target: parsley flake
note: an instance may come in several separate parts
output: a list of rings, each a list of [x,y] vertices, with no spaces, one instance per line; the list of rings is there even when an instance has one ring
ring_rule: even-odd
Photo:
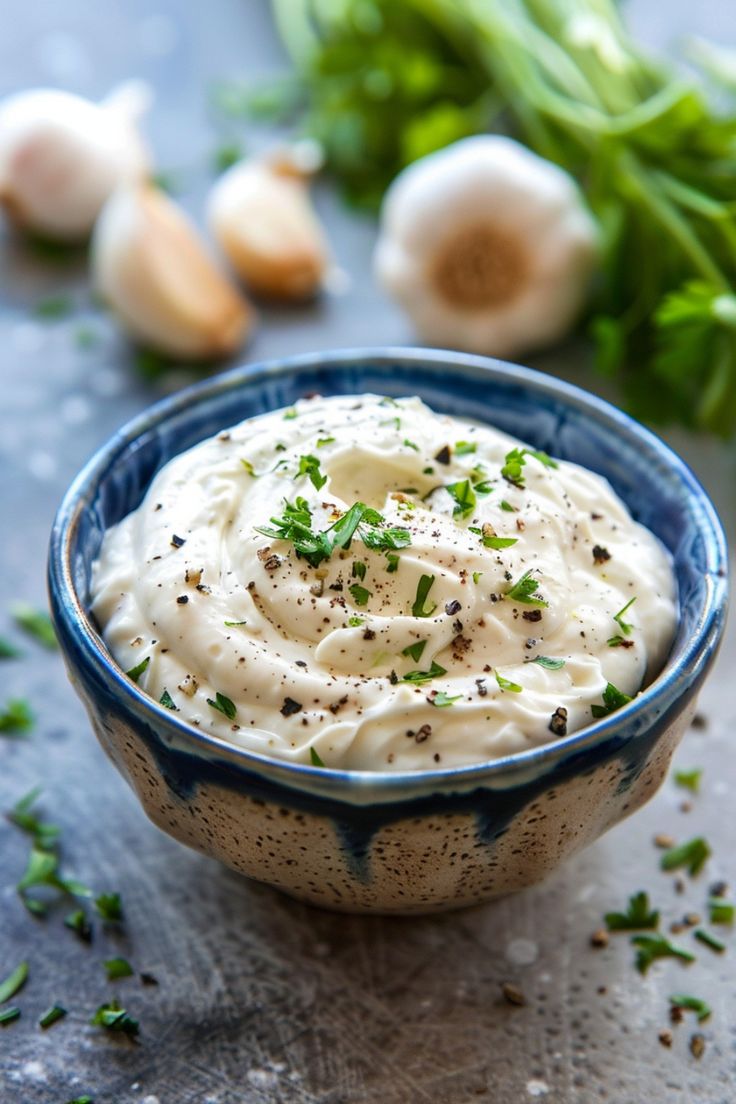
[[[100,1026],[111,1032],[121,1032],[131,1037],[139,1034],[139,1022],[128,1014],[126,1010],[115,1000],[100,1006],[90,1021],[93,1026]]]
[[[727,945],[711,933],[701,928],[697,928],[693,933],[694,937],[700,942],[707,946],[716,953],[724,953]]]
[[[34,722],[34,717],[28,704],[25,699],[10,699],[0,711],[0,733],[6,733],[10,735],[22,734],[30,730]]]
[[[412,671],[403,676],[400,681],[417,684],[426,682],[446,674],[446,670],[440,665],[433,660],[429,670],[425,671]]]
[[[539,581],[532,577],[530,568],[506,591],[504,596],[522,604],[548,608],[549,603],[541,598],[534,596],[539,586]]]
[[[695,794],[699,793],[700,786],[700,782],[703,772],[702,768],[694,768],[688,771],[684,770],[676,770],[673,777],[676,785],[686,789]]]
[[[103,964],[105,969],[108,981],[126,977],[133,976],[134,972],[133,968],[125,958],[119,957],[115,957],[104,960]]]
[[[15,647],[11,642],[0,636],[0,660],[19,658],[22,654],[21,650]]]
[[[335,437],[333,436],[319,437],[316,442],[316,447],[321,448],[335,441]]]
[[[531,662],[535,663],[546,669],[553,670],[558,670],[565,666],[565,660],[560,658],[555,658],[542,655],[537,655]]]
[[[166,688],[165,687],[159,700],[159,703],[166,708],[173,711],[178,711],[177,706]]]
[[[356,615],[349,617],[348,622],[349,626],[354,627],[358,627],[364,624],[364,618]]]
[[[506,500],[502,500],[500,504],[501,509],[507,512],[518,512],[517,508],[513,506]]]
[[[474,491],[469,479],[465,479],[451,484],[445,485],[445,489],[455,501],[455,505],[453,509],[453,516],[458,517],[466,517],[472,513],[477,503],[477,499]]]
[[[55,1023],[67,1015],[67,1011],[62,1005],[55,1003],[38,1019],[39,1026],[43,1029],[47,1029]]]
[[[386,555],[386,571],[389,573],[395,573],[398,569],[400,558],[398,554],[389,552]]]
[[[28,977],[29,971],[28,962],[22,961],[0,984],[0,1004],[4,1003],[10,999],[20,991],[24,985]]]
[[[449,696],[446,692],[440,691],[429,699],[433,706],[439,708],[449,707],[462,698],[462,694],[454,696]]]
[[[505,678],[495,671],[495,678],[498,685],[501,690],[510,692],[519,693],[523,691],[523,687]]]
[[[713,897],[708,900],[709,918],[711,923],[726,924],[731,924],[733,923],[736,910],[733,903],[718,897]]]
[[[352,566],[352,577],[362,581],[365,579],[366,571],[366,564],[357,560]]]
[[[476,453],[477,448],[477,442],[459,441],[455,443],[454,448],[455,455],[459,456]]]
[[[327,481],[327,477],[321,473],[320,462],[316,457],[310,454],[300,456],[297,477],[304,475],[308,476],[316,490],[320,490]]]
[[[592,704],[591,709],[593,717],[597,719],[607,716],[630,702],[632,698],[617,689],[613,684],[609,682],[606,687],[602,696],[603,700],[602,704]]]
[[[650,966],[656,959],[666,957],[676,957],[685,962],[693,962],[696,956],[684,948],[672,943],[659,933],[654,935],[640,935],[632,937],[631,943],[638,948],[635,960],[635,966],[640,973],[645,974]]]
[[[401,654],[410,658],[417,662],[419,661],[427,643],[426,639],[420,640],[408,646],[402,650]]]
[[[80,940],[88,943],[92,941],[92,927],[83,909],[79,908],[69,913],[64,919],[64,925],[76,934]]]
[[[310,757],[311,765],[317,767],[324,768],[325,764],[316,750],[313,746],[310,746]]]
[[[711,1009],[706,1002],[699,998],[685,994],[677,994],[669,997],[670,1004],[674,1007],[695,1012],[698,1022],[701,1022],[706,1019],[711,1015]]]
[[[141,675],[146,671],[150,663],[151,656],[147,656],[143,660],[126,672],[127,677],[131,679],[134,683],[138,683]]]
[[[689,841],[671,848],[663,853],[660,863],[661,869],[665,871],[671,871],[685,866],[692,877],[698,874],[712,853],[710,847],[705,839],[701,837],[695,837]]]
[[[361,607],[365,606],[372,595],[371,591],[357,583],[350,585],[349,590],[350,593],[357,606]]]
[[[604,918],[609,931],[620,931],[650,929],[657,929],[659,922],[659,911],[650,908],[648,896],[646,892],[641,891],[630,897],[626,912],[610,912],[605,914]]]
[[[120,922],[123,918],[123,912],[120,894],[117,892],[113,892],[98,895],[94,900],[95,909],[100,917],[106,922]]]
[[[430,591],[435,581],[435,576],[422,574],[417,586],[416,596],[412,606],[412,616],[424,618],[431,616],[437,607],[436,603],[432,602],[427,606],[427,599]]]
[[[16,1020],[20,1017],[21,1013],[20,1009],[14,1006],[1,1010],[0,1013],[0,1026],[4,1026]]]
[[[619,626],[623,635],[627,636],[631,634],[634,625],[623,620],[623,616],[636,600],[636,595],[627,602],[623,608],[613,615],[613,619]]]
[[[42,821],[32,812],[32,808],[41,792],[40,787],[35,787],[20,799],[7,815],[10,822],[23,831],[33,836],[36,843],[43,849],[52,849],[59,834],[59,829],[56,825]]]
[[[220,692],[216,692],[214,700],[209,698],[206,699],[208,705],[215,710],[224,714],[228,719],[233,720],[237,712],[235,704],[227,697]]]
[[[417,452],[420,452],[419,446],[414,442],[407,438],[404,438],[403,445]]]
[[[285,410],[283,416],[283,420],[293,420],[298,417],[298,413],[296,409],[292,407]]]
[[[11,607],[11,613],[16,624],[30,636],[34,637],[39,643],[50,650],[56,650],[58,646],[56,635],[49,614],[45,611],[35,609],[27,603],[17,603]]]

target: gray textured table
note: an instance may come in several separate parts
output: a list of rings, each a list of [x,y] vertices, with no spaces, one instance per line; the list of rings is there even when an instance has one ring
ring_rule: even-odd
[[[700,948],[696,965],[661,962],[642,980],[625,937],[594,951],[588,941],[604,910],[621,907],[630,893],[647,886],[669,921],[703,905],[707,885],[718,876],[735,880],[733,802],[736,789],[734,661],[734,626],[701,704],[709,726],[688,734],[677,764],[705,767],[703,793],[682,813],[683,792],[668,781],[653,802],[544,885],[517,897],[454,915],[409,920],[345,918],[312,910],[243,880],[156,832],[98,748],[56,656],[24,642],[25,659],[2,665],[2,698],[26,695],[39,717],[32,735],[0,744],[0,807],[5,809],[36,783],[44,786],[43,811],[61,826],[66,867],[98,890],[118,889],[127,917],[122,935],[98,931],[90,948],[62,927],[63,910],[36,922],[21,907],[13,887],[25,864],[26,840],[8,825],[0,829],[2,974],[27,957],[32,975],[19,999],[23,1018],[0,1032],[0,1101],[54,1104],[88,1092],[98,1104],[233,1104],[237,1102],[464,1102],[482,1098],[501,1104],[540,1098],[550,1104],[732,1103],[736,1098],[736,1045],[733,958]],[[43,604],[45,547],[53,510],[71,477],[98,443],[155,396],[133,373],[130,350],[88,298],[83,261],[55,265],[8,240],[0,241],[0,458],[0,519],[6,600],[0,603],[0,634],[12,634],[5,606],[14,596]],[[148,128],[162,168],[176,172],[186,206],[199,216],[212,152],[223,136],[207,113],[206,88],[217,78],[270,71],[281,63],[264,4],[256,0],[144,3],[1,2],[0,92],[53,81],[93,96],[132,73],[150,80],[158,95]],[[287,313],[267,311],[248,355],[259,358],[333,346],[409,340],[404,322],[375,291],[368,273],[373,224],[348,213],[325,191],[320,198],[339,259],[354,281],[345,297]],[[642,33],[659,43],[692,24],[722,41],[736,31],[736,14],[712,0],[692,12],[683,0],[667,5],[667,27],[658,24],[655,0],[639,0],[631,14]],[[707,834],[716,852],[705,875],[678,898],[671,877],[659,873],[652,836]],[[734,536],[735,450],[675,433],[671,438],[710,488]],[[693,1022],[676,1026],[671,1050],[656,1040],[668,1023],[667,996],[681,990],[707,997],[715,1013],[703,1027],[707,1051],[698,1061],[688,1051]],[[140,1045],[104,1036],[86,1021],[114,993],[141,1022]],[[43,324],[30,311],[40,297],[63,290],[75,296],[75,318]],[[160,981],[154,989],[129,979],[107,984],[101,960],[121,953]],[[583,350],[539,363],[596,389]],[[68,1017],[44,1034],[35,1020],[56,999],[69,1009]],[[512,1008],[500,997],[505,980],[521,985],[528,1003]],[[83,319],[99,337],[94,349],[78,349],[74,336]],[[254,131],[251,149],[265,139]]]

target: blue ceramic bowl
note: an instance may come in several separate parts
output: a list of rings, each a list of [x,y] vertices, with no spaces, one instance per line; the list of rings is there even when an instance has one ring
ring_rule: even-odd
[[[163,830],[252,877],[322,906],[355,911],[412,912],[465,905],[530,885],[647,800],[665,777],[671,756],[694,711],[697,693],[717,651],[728,599],[725,537],[710,501],[686,465],[656,437],[610,405],[556,379],[504,363],[443,351],[371,349],[306,356],[234,370],[162,401],[132,421],[95,455],[72,485],[59,510],[51,537],[49,576],[53,617],[69,672],[105,749],[135,790],[150,818]],[[154,474],[174,455],[242,419],[292,404],[300,395],[375,392],[392,396],[417,394],[436,410],[484,420],[561,458],[575,461],[605,476],[638,520],[655,532],[673,555],[681,605],[678,631],[664,670],[630,705],[583,730],[544,746],[476,766],[402,773],[333,771],[264,758],[191,727],[144,694],[113,661],[89,613],[89,574],[105,530],[138,506]]]

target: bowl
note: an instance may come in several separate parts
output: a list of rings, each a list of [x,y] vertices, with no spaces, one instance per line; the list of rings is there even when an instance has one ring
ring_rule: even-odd
[[[721,639],[727,603],[727,555],[724,535],[713,506],[688,467],[653,434],[610,405],[555,378],[501,362],[444,351],[371,349],[309,355],[237,369],[176,394],[137,416],[93,457],[66,493],[53,526],[48,567],[52,615],[69,674],[103,747],[137,794],[149,818],[167,833],[249,876],[314,904],[341,910],[392,913],[426,912],[476,903],[533,884],[651,798],[666,775],[671,757],[695,710],[696,698]],[[144,694],[115,664],[90,614],[89,575],[105,530],[138,505],[155,473],[174,455],[244,418],[289,405],[303,394],[417,394],[436,410],[486,421],[560,458],[576,461],[606,477],[637,519],[651,529],[672,553],[681,611],[675,638],[663,671],[629,705],[586,728],[541,747],[468,767],[397,773],[331,770],[268,759],[194,728]]]

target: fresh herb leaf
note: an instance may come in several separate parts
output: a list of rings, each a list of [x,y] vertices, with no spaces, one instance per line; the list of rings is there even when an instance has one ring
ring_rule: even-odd
[[[607,639],[607,646],[612,647],[628,646],[629,642],[625,638],[619,634],[617,634]]]
[[[449,707],[462,698],[462,694],[454,696],[450,696],[443,691],[441,691],[430,698],[430,701],[433,706],[439,708]]]
[[[223,173],[239,161],[243,156],[243,151],[241,146],[234,142],[227,142],[219,146],[215,151],[213,157],[213,168],[216,173]]]
[[[321,489],[327,481],[327,477],[321,473],[320,462],[315,456],[310,454],[300,456],[299,463],[298,476],[306,475],[317,490]]]
[[[162,706],[173,711],[178,711],[177,706],[166,688],[164,688],[159,701]]]
[[[455,443],[454,448],[455,455],[459,456],[471,454],[475,453],[477,449],[477,442],[459,441]]]
[[[501,550],[517,544],[518,538],[506,538],[493,535],[484,535],[482,537],[482,543],[485,547],[496,550]]]
[[[28,962],[22,961],[0,984],[0,1004],[4,1003],[17,994],[23,987],[28,977],[29,971]]]
[[[114,980],[126,977],[133,976],[134,971],[129,962],[120,956],[104,960],[103,964],[105,969],[108,980]]]
[[[19,658],[23,653],[9,641],[4,638],[0,637],[0,660]]]
[[[699,998],[685,994],[678,994],[669,997],[669,1001],[672,1006],[695,1012],[699,1023],[706,1019],[711,1015],[711,1009],[706,1002]]]
[[[727,945],[711,933],[701,928],[696,928],[693,933],[696,939],[717,953],[724,953]]]
[[[151,656],[147,656],[136,665],[126,672],[126,674],[133,682],[138,683],[141,675],[146,671],[150,663]]]
[[[40,787],[35,787],[20,799],[7,815],[9,820],[23,831],[33,836],[40,849],[52,849],[59,834],[58,826],[42,821],[31,811],[33,805],[41,793]]]
[[[63,294],[49,295],[36,303],[34,310],[35,315],[40,319],[48,321],[59,320],[68,317],[73,310],[73,302],[70,296]]]
[[[411,535],[407,530],[399,528],[378,528],[385,523],[381,514],[360,502],[353,504],[344,515],[324,531],[316,533],[312,531],[312,516],[307,501],[298,497],[293,505],[285,501],[284,515],[270,519],[274,528],[263,526],[255,527],[256,531],[268,537],[292,542],[297,555],[306,559],[311,566],[318,567],[324,560],[329,559],[336,548],[347,549],[360,527],[360,535],[367,547],[383,550],[407,547],[411,542]]]
[[[83,909],[79,908],[69,913],[64,919],[64,925],[76,934],[81,941],[89,943],[92,939],[92,927]]]
[[[375,528],[367,529],[361,528],[360,535],[367,547],[383,551],[400,549],[411,545],[411,535],[409,531],[400,527],[387,527],[379,530]]]
[[[690,791],[695,794],[699,793],[700,786],[700,782],[703,772],[702,768],[694,768],[688,771],[682,770],[675,770],[674,777],[675,784]]]
[[[46,1029],[67,1015],[67,1010],[58,1003],[54,1003],[39,1019],[38,1023],[42,1029]]]
[[[126,1010],[115,1000],[100,1006],[90,1021],[93,1026],[100,1026],[111,1032],[121,1032],[130,1036],[136,1036],[139,1032],[139,1022],[128,1014]]]
[[[592,704],[591,709],[593,717],[597,719],[602,718],[621,708],[633,699],[617,689],[613,684],[609,682],[606,687],[602,696],[603,700],[602,704]]]
[[[283,416],[283,420],[293,420],[298,417],[298,413],[296,409],[292,407],[285,410]]]
[[[657,929],[659,922],[659,911],[650,908],[649,899],[646,892],[641,891],[630,897],[626,912],[610,912],[605,914],[604,918],[609,931],[620,931],[650,929]]]
[[[386,569],[387,573],[395,573],[398,569],[400,558],[398,554],[389,552],[386,557],[387,562]]]
[[[433,660],[428,671],[412,671],[403,676],[400,681],[416,684],[423,683],[446,674],[446,670],[440,665]]]
[[[11,613],[17,625],[49,650],[56,650],[58,646],[56,635],[49,614],[45,611],[35,609],[27,603],[16,603],[11,608]]]
[[[67,1102],[67,1104],[94,1104],[94,1101],[92,1097],[88,1095],[83,1095]]]
[[[517,508],[513,507],[508,501],[502,500],[500,504],[501,509],[507,512],[518,512]]]
[[[691,876],[698,874],[712,853],[710,847],[705,839],[701,837],[696,837],[688,841],[665,851],[660,862],[661,870],[670,871],[686,866]]]
[[[16,1020],[20,1017],[21,1013],[20,1009],[16,1007],[10,1007],[0,1011],[0,1026],[4,1026]]]
[[[237,712],[235,704],[228,697],[217,691],[214,699],[207,698],[207,704],[211,706],[214,710],[218,711],[225,715],[228,719],[233,720]]]
[[[241,626],[247,624],[247,621],[243,620],[239,621],[224,621],[224,625],[227,627],[236,627]]]
[[[503,691],[507,691],[517,693],[523,692],[523,687],[505,678],[495,671],[495,678],[499,687]]]
[[[523,469],[525,462],[525,449],[514,448],[507,453],[501,471],[502,477],[517,487],[524,487],[525,483],[525,478],[523,473]]]
[[[403,442],[404,446],[410,448],[418,453],[420,451],[419,446],[408,438],[405,438]]]
[[[505,597],[509,598],[518,603],[547,608],[549,603],[534,595],[540,585],[539,581],[532,577],[530,568],[505,592]]]
[[[357,583],[350,585],[349,590],[350,593],[357,606],[362,607],[367,605],[368,601],[372,594],[371,591]]]
[[[10,699],[3,708],[0,708],[0,733],[6,733],[10,735],[15,735],[25,733],[33,727],[34,717],[26,699]]]
[[[256,478],[256,473],[253,465],[251,461],[242,457],[239,461],[249,476]]]
[[[123,918],[123,912],[120,894],[117,892],[113,892],[98,895],[95,899],[94,904],[98,915],[106,922],[120,922]]]
[[[472,513],[477,503],[477,499],[469,479],[465,479],[445,486],[445,489],[454,500],[456,504],[453,509],[453,516],[466,517]]]
[[[538,655],[531,661],[546,669],[553,670],[558,670],[565,666],[565,660],[563,659],[550,657],[542,655]]]
[[[419,661],[428,641],[426,640],[420,640],[408,646],[402,650],[401,654],[410,658],[416,662]]]
[[[353,578],[356,578],[362,581],[365,579],[366,571],[366,564],[360,561],[353,562],[351,574]]]
[[[319,437],[316,442],[316,447],[321,448],[335,441],[335,437],[333,436]]]
[[[472,573],[473,583],[478,584],[484,573],[483,571],[475,571]]]
[[[717,897],[713,897],[708,900],[709,918],[711,923],[726,924],[733,924],[736,909],[733,903],[722,898]]]
[[[674,944],[660,934],[653,935],[640,935],[632,937],[631,943],[638,948],[635,961],[635,966],[640,973],[645,974],[653,962],[657,959],[665,957],[676,957],[685,962],[693,962],[696,956],[684,948]]]
[[[354,615],[349,617],[348,622],[349,626],[354,627],[358,627],[364,624],[365,619],[359,616]]]
[[[435,579],[434,575],[423,574],[420,578],[417,587],[416,596],[412,606],[412,615],[416,617],[430,617],[437,607],[436,603],[432,602],[427,606],[428,595],[434,583]]]
[[[325,764],[314,747],[310,745],[310,759],[312,766],[324,768]]]
[[[633,625],[623,620],[623,616],[636,600],[636,595],[627,602],[623,608],[613,615],[613,619],[619,626],[624,636],[630,635],[632,631]]]

